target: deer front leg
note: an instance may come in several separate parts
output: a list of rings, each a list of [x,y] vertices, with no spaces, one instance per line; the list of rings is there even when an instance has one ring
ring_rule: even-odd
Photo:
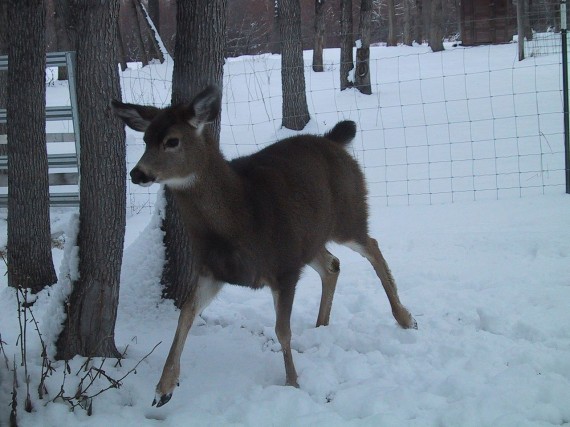
[[[197,282],[195,290],[190,294],[181,309],[176,332],[168,356],[166,360],[160,380],[156,388],[156,394],[154,399],[152,405],[159,407],[164,405],[171,399],[174,388],[178,383],[180,371],[180,359],[188,333],[197,314],[206,308],[222,287],[223,284],[214,280],[210,277],[200,276]]]

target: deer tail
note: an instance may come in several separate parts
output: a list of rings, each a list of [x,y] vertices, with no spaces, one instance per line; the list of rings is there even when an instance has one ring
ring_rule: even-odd
[[[356,123],[353,121],[341,121],[335,125],[332,129],[324,134],[324,137],[337,143],[341,145],[346,145],[352,141],[355,136],[356,132]]]

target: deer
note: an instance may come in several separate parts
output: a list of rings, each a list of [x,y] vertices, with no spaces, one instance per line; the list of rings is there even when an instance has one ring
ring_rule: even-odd
[[[195,96],[191,102],[161,108],[111,101],[114,112],[131,129],[144,133],[145,152],[130,173],[132,183],[144,186],[159,183],[170,190],[182,220],[184,231],[190,236],[198,277],[196,286],[181,306],[176,332],[160,378],[152,405],[162,406],[170,400],[179,380],[181,355],[190,329],[196,316],[206,308],[226,283],[256,289],[267,287],[271,290],[276,314],[275,331],[284,358],[286,385],[300,387],[292,356],[290,319],[297,283],[305,266],[310,266],[321,278],[322,291],[316,327],[328,325],[340,267],[339,259],[326,249],[327,243],[334,242],[351,248],[370,262],[386,293],[394,318],[402,328],[417,329],[417,322],[400,301],[395,281],[376,240],[369,236],[367,191],[364,174],[358,163],[346,149],[357,133],[354,121],[341,121],[322,136],[303,134],[283,139],[250,155],[226,160],[207,125],[215,120],[221,112],[221,89],[211,84]]]

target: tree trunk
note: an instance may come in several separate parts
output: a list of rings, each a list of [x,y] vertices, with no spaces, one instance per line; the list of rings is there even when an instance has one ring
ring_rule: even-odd
[[[397,46],[396,31],[395,26],[396,16],[395,5],[394,0],[387,0],[388,12],[388,33],[387,46]]]
[[[71,46],[67,28],[68,20],[67,15],[69,6],[67,0],[55,0],[54,3],[54,16],[53,14],[54,21],[57,51],[67,51],[74,50]],[[58,80],[68,80],[68,72],[67,67],[58,67]]]
[[[172,104],[188,102],[210,82],[222,86],[224,59],[223,55],[226,31],[226,16],[227,0],[195,0],[178,2],[177,11],[177,32],[172,83]],[[184,231],[184,227],[170,191],[166,190],[165,195],[167,202],[165,219],[163,225],[165,232],[166,261],[162,277],[163,295],[168,298],[172,298],[178,307],[184,303],[191,289],[195,286],[197,277],[194,265],[190,239]],[[219,142],[220,124],[219,118],[211,125],[214,139]]]
[[[355,87],[363,94],[371,94],[370,71],[369,61],[370,51],[370,38],[372,15],[372,0],[362,0],[361,3],[359,27],[360,29],[360,41],[361,45],[357,48],[356,53]]]
[[[424,6],[422,0],[416,0],[415,5],[414,11],[415,33],[415,39],[417,43],[421,45],[423,43],[424,33],[424,17],[423,10]]]
[[[79,254],[79,280],[73,283],[72,292],[67,302],[67,320],[57,342],[57,358],[68,359],[78,354],[83,356],[120,357],[115,345],[114,332],[118,305],[120,276],[126,219],[126,151],[124,127],[109,106],[110,100],[121,98],[117,59],[117,29],[119,0],[104,0],[97,2],[82,0],[73,2],[74,14],[80,18],[77,45],[77,94],[80,123],[81,146],[80,161],[81,168],[80,203],[80,226],[78,238]]]
[[[57,281],[52,259],[50,225],[48,167],[45,127],[45,13],[43,0],[10,0],[8,6],[8,21],[10,38],[9,55],[7,116],[8,156],[8,241],[7,245],[8,271],[8,284],[14,287],[31,288],[32,292],[36,292]]]
[[[301,35],[301,10],[299,0],[280,0],[280,27],[281,49],[282,53],[281,60],[282,95],[283,99],[282,110],[282,126],[289,129],[296,130],[302,130],[310,120],[306,98],[303,55]]]
[[[353,82],[349,77],[350,71],[354,68],[353,59],[353,27],[352,4],[352,0],[341,0],[341,22],[340,20],[341,31],[340,35],[341,39],[340,66],[340,87],[341,91],[345,89],[353,86]]]
[[[273,23],[271,35],[271,41],[270,43],[271,53],[276,54],[281,54],[280,27],[280,4],[279,0],[270,0],[273,6]]]
[[[518,52],[519,62],[525,59],[524,53],[525,25],[524,26],[525,4],[525,0],[516,0],[517,16],[517,34]]]
[[[0,0],[0,55],[8,55],[8,11],[7,7],[8,3],[7,0]],[[8,75],[7,71],[0,71],[0,109],[6,109],[7,103],[7,89]],[[7,155],[7,144],[0,144],[0,155]],[[6,135],[7,132],[6,127],[6,123],[0,123],[0,135]]]
[[[148,14],[154,25],[158,33],[159,36],[160,34],[160,4],[159,0],[148,0]]]
[[[315,33],[312,68],[316,72],[324,72],[323,61],[323,54],[325,30],[325,0],[315,0],[315,12],[314,29]]]
[[[412,32],[413,23],[412,16],[412,9],[413,5],[411,4],[411,0],[403,0],[404,15],[403,20],[403,43],[408,46],[412,46],[414,39]]]
[[[444,50],[443,41],[443,7],[442,0],[430,0],[431,5],[431,9],[429,23],[427,27],[429,36],[428,43],[431,48],[433,52],[439,52]]]
[[[134,42],[137,50],[139,51],[132,56],[138,57],[142,63],[143,67],[149,64],[149,57],[148,52],[143,39],[143,32],[142,34],[140,23],[137,12],[137,7],[136,2],[139,0],[130,0],[130,2],[127,2],[129,9],[128,9],[134,29],[131,33],[134,38]],[[133,60],[136,58],[132,58]]]
[[[527,42],[528,41],[532,41],[533,39],[533,35],[532,28],[530,20],[531,12],[531,5],[532,1],[528,0],[524,0],[524,11],[523,16],[524,34]]]

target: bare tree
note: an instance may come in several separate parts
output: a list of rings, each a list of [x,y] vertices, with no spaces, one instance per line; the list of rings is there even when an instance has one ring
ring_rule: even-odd
[[[360,44],[357,48],[356,53],[356,66],[354,86],[363,94],[372,94],[370,78],[370,38],[372,15],[372,10],[373,0],[361,0],[359,27],[360,37]]]
[[[525,57],[524,52],[524,48],[525,38],[528,40],[532,40],[532,31],[530,27],[529,10],[528,0],[513,0],[513,3],[516,5],[517,13],[518,55],[520,61],[524,60]]]
[[[314,29],[315,33],[312,68],[316,72],[324,72],[323,61],[323,54],[325,31],[325,0],[315,0],[315,8]]]
[[[31,288],[32,292],[36,292],[56,282],[57,278],[54,269],[51,250],[48,167],[45,128],[45,10],[43,0],[9,0],[8,5],[8,30],[10,35],[7,100],[8,173],[8,281],[10,286]]]
[[[57,50],[60,51],[70,51],[75,49],[75,28],[72,27],[75,21],[70,15],[70,11],[69,0],[54,0],[54,20]],[[68,72],[67,67],[58,67],[58,80],[67,80],[68,76]]]
[[[159,0],[148,0],[148,14],[154,25],[158,33],[160,34],[160,4]]]
[[[397,46],[396,31],[395,27],[396,23],[396,15],[395,4],[394,0],[387,0],[388,16],[388,33],[387,46]]]
[[[68,359],[76,355],[110,357],[120,357],[115,344],[114,333],[118,304],[120,276],[126,219],[126,151],[124,127],[111,110],[110,101],[121,97],[117,60],[117,27],[119,8],[119,0],[103,0],[96,2],[85,0],[74,0],[70,5],[73,9],[73,15],[78,17],[77,58],[77,93],[80,122],[81,148],[80,158],[81,172],[80,199],[80,226],[78,238],[79,254],[79,279],[73,283],[72,292],[66,304],[67,320],[57,342],[57,358]]]
[[[0,0],[0,55],[8,55],[8,0]],[[7,71],[0,71],[0,108],[5,109],[7,102]],[[7,144],[0,144],[0,155],[7,155]],[[0,135],[6,135],[6,123],[0,123]]]
[[[176,14],[177,30],[172,86],[172,104],[190,102],[209,82],[222,86],[224,57],[223,56],[226,33],[226,16],[227,0],[195,0],[191,1],[179,1]],[[184,227],[171,192],[166,190],[167,207],[163,227],[165,231],[164,241],[166,250],[166,261],[162,276],[162,282],[165,297],[172,298],[179,308],[195,285],[197,277],[190,239],[186,233],[181,231]],[[214,139],[219,142],[220,124],[219,119],[211,126]]]
[[[424,39],[424,30],[425,26],[424,17],[424,9],[428,9],[424,5],[424,0],[415,0],[414,16],[415,28],[415,39],[417,43],[422,44]]]
[[[443,40],[443,0],[429,0],[430,6],[430,17],[426,27],[428,30],[428,42],[433,52],[444,51]]]
[[[415,7],[415,2],[412,0],[402,0],[403,4],[403,42],[405,45],[412,46],[414,39],[412,30],[413,28],[413,15]]]
[[[277,54],[281,54],[280,30],[280,4],[279,0],[270,0],[273,5],[273,25],[271,35],[271,53]]]
[[[282,108],[282,126],[294,130],[302,130],[310,120],[306,98],[303,53],[301,35],[301,9],[299,0],[279,0],[280,8],[279,26],[281,42],[281,70],[283,103]]]
[[[341,29],[340,33],[341,39],[340,64],[340,87],[341,91],[347,88],[352,87],[353,83],[349,78],[350,71],[354,68],[353,59],[353,27],[352,4],[352,0],[341,0],[341,14],[340,23]]]

